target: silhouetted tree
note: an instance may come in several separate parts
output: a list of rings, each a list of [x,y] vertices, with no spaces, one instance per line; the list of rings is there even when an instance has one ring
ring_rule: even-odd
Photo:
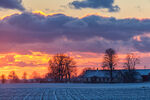
[[[27,82],[27,74],[28,73],[24,72],[22,77],[23,81],[23,82]]]
[[[6,81],[5,75],[3,74],[2,73],[1,80],[1,81],[3,85]]]
[[[19,82],[19,79],[15,72],[16,71],[11,71],[8,76],[8,80],[9,78],[12,83],[16,83]]]
[[[76,71],[75,70],[75,66],[76,68],[75,64],[76,64],[73,60],[73,58],[71,58],[68,56],[66,56],[65,61],[65,66],[64,64],[65,70],[64,71],[65,77],[67,80],[68,78],[70,82],[71,74],[74,73],[74,75]]]
[[[131,54],[127,54],[127,56],[125,60],[124,66],[125,70],[126,68],[129,72],[135,70],[137,68],[135,68],[137,64],[141,63],[140,62],[139,58],[135,55],[132,53]]]
[[[115,68],[117,64],[117,56],[115,50],[114,50],[111,48],[107,49],[106,49],[104,57],[103,66],[101,67],[106,68],[109,70],[110,73],[111,83],[113,79],[113,71]]]
[[[58,54],[52,57],[54,58],[50,59],[49,64],[49,65],[48,69],[51,76],[55,81],[62,81],[64,79],[70,80],[72,73],[76,72],[75,71],[76,66],[74,65],[76,64],[73,59],[73,58],[70,57],[63,54]]]
[[[138,57],[132,53],[131,54],[127,54],[127,56],[125,60],[124,67],[124,68],[128,70],[128,72],[125,72],[125,77],[124,75],[125,79],[125,82],[135,82],[136,80],[136,75],[137,73],[135,69],[136,69],[136,65],[140,63],[140,61]]]

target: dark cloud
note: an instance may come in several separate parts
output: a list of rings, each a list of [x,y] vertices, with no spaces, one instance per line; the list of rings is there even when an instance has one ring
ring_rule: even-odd
[[[140,37],[140,41],[136,40],[133,40],[134,45],[133,45],[135,49],[141,52],[150,52],[150,37]]]
[[[94,15],[85,17],[81,19],[71,17],[63,15],[64,14],[58,14],[50,16],[45,16],[38,14],[28,13],[25,13],[21,14],[17,14],[7,17],[1,21],[0,28],[0,36],[1,34],[0,40],[2,40],[6,42],[25,43],[42,42],[52,42],[52,41],[57,39],[58,38],[66,37],[68,39],[76,41],[76,40],[80,40],[80,41],[96,37],[102,37],[109,40],[128,40],[134,36],[139,34],[143,34],[145,32],[149,32],[150,30],[150,20],[143,20],[141,21],[137,19],[118,19],[106,17],[96,16]]]
[[[77,1],[78,0],[71,2],[70,5],[71,5],[77,9],[85,8],[89,8],[98,9],[104,8],[108,9],[109,12],[118,12],[120,9],[118,5],[112,5],[114,4],[114,0],[87,0]]]
[[[44,16],[39,14],[27,13],[24,13],[20,14],[15,14],[11,16],[7,17],[0,21],[0,43],[1,47],[0,52],[13,52],[26,53],[30,53],[30,50],[34,51],[38,51],[50,53],[59,51],[78,51],[85,52],[83,51],[90,52],[103,52],[105,48],[113,47],[117,48],[118,47],[122,47],[127,46],[131,44],[138,45],[133,42],[133,41],[127,43],[126,41],[130,41],[135,36],[150,32],[150,19],[141,20],[135,19],[118,19],[111,17],[104,17],[93,15],[82,18],[81,19],[68,16],[62,14],[58,14],[49,16]],[[139,50],[138,47],[137,50]]]
[[[0,8],[10,9],[14,9],[21,10],[22,11],[26,9],[22,6],[21,2],[22,4],[22,0],[0,0]]]

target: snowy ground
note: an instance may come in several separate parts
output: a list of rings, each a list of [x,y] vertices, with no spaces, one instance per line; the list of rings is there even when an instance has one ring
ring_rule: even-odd
[[[134,84],[10,84],[0,85],[0,100],[150,100],[150,83],[138,83]]]

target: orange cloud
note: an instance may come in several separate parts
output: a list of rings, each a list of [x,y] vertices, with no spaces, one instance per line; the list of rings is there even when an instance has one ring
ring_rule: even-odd
[[[1,55],[0,60],[0,68],[1,74],[5,74],[8,75],[10,71],[16,71],[16,72],[20,78],[21,78],[21,77],[23,73],[23,72],[27,72],[29,75],[30,77],[30,75],[33,71],[37,71],[38,72],[42,74],[40,75],[47,73],[48,60],[49,60],[51,56],[50,54],[46,54],[38,52],[32,52],[32,54],[30,55],[20,55],[16,53],[4,54],[0,54]]]

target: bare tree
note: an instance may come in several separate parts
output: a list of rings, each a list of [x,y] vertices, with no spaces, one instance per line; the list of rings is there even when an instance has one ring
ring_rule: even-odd
[[[57,55],[59,54],[55,55],[51,60],[50,58],[49,65],[48,69],[50,74],[51,74],[51,78],[55,79],[56,81],[59,80],[59,81],[62,80],[62,79],[64,75],[62,74],[64,74],[64,70],[63,65],[64,65],[64,61],[62,61],[66,58],[62,55]]]
[[[137,64],[141,63],[140,62],[139,58],[135,55],[132,53],[131,54],[127,54],[127,56],[125,60],[124,66],[125,70],[126,68],[129,72],[135,70],[137,68],[135,68]]]
[[[64,73],[67,80],[68,78],[70,82],[71,74],[75,73],[73,74],[75,74],[76,70],[75,72],[75,66],[76,68],[75,64],[76,64],[73,59],[74,58],[71,58],[68,56],[67,55],[64,61],[65,63],[64,67],[65,67]]]
[[[19,79],[15,72],[16,71],[11,71],[8,76],[8,80],[9,78],[12,83],[16,83],[19,82]]]
[[[22,78],[24,82],[27,82],[27,74],[28,73],[24,72]]]
[[[74,74],[76,66],[74,65],[76,64],[73,59],[73,58],[70,57],[63,54],[58,54],[52,57],[54,58],[50,59],[49,64],[49,65],[48,69],[51,76],[54,80],[59,81],[63,81],[61,80],[66,79],[70,81],[70,79],[73,72]]]
[[[135,82],[136,80],[136,76],[135,78],[136,74],[138,74],[135,69],[136,69],[136,65],[140,63],[140,60],[139,59],[135,54],[131,53],[132,54],[127,54],[127,56],[125,60],[124,67],[124,68],[128,70],[128,72],[125,72],[124,75],[124,81],[127,82]]]
[[[3,85],[6,81],[5,75],[3,74],[2,73],[1,80],[1,81]]]
[[[114,50],[111,48],[107,49],[106,49],[104,57],[103,66],[101,67],[106,68],[109,70],[110,73],[111,83],[113,79],[113,71],[115,68],[117,64],[117,56],[115,50]]]

